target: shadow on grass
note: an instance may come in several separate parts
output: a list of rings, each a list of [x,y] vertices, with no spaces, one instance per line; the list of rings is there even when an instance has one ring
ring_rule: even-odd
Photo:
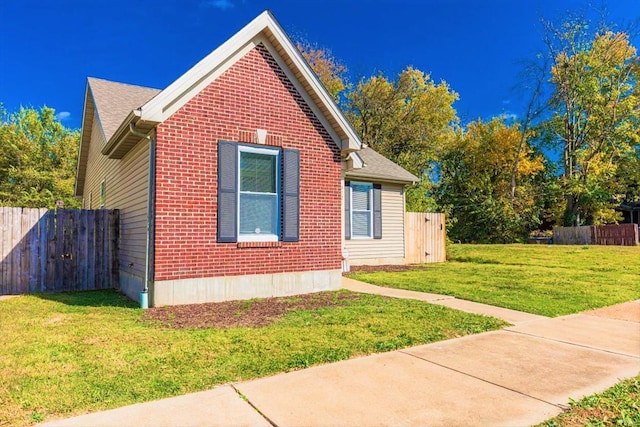
[[[80,291],[70,292],[48,293],[36,293],[31,295],[35,297],[68,305],[75,306],[98,307],[110,307],[133,308],[139,308],[138,304],[115,290],[95,290],[93,291]]]

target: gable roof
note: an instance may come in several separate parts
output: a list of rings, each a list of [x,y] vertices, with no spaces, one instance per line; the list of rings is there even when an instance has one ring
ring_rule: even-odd
[[[101,152],[111,158],[122,158],[135,143],[130,131],[131,124],[144,130],[164,121],[258,44],[264,45],[315,114],[333,139],[345,154],[360,149],[362,144],[358,136],[310,67],[270,12],[265,11],[150,100],[129,113],[109,139]]]
[[[104,138],[104,142],[108,141],[127,117],[130,112],[147,102],[160,92],[161,90],[89,77],[86,85],[81,137],[75,185],[75,196],[82,196],[86,173],[86,163],[88,158],[89,148],[94,119],[97,119]]]
[[[361,168],[353,168],[345,172],[345,178],[358,179],[362,179],[370,181],[378,181],[408,184],[418,182],[419,178],[414,175],[395,163],[375,151],[369,147],[365,147],[356,153],[364,163]]]
[[[110,139],[131,111],[136,109],[149,101],[162,90],[116,82],[91,77],[87,79],[97,110],[100,122],[106,141]]]

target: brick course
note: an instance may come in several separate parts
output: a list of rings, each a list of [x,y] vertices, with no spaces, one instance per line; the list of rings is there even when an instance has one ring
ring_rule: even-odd
[[[219,276],[341,269],[341,173],[339,149],[292,84],[263,45],[258,45],[157,128],[155,281]],[[265,129],[268,133],[267,144],[300,150],[300,241],[256,246],[216,242],[217,192],[217,140],[249,141],[256,129]]]

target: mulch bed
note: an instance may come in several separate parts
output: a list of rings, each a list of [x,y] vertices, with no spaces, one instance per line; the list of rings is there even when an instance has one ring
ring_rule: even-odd
[[[426,270],[432,268],[423,264],[411,264],[407,265],[370,265],[350,266],[350,272],[375,272],[379,271],[390,272],[399,272],[413,270]],[[345,274],[348,275],[348,273]]]
[[[142,320],[159,322],[165,326],[177,329],[199,329],[212,328],[221,329],[239,327],[262,327],[270,324],[290,311],[295,310],[311,310],[340,305],[345,301],[358,300],[362,297],[356,293],[344,292],[322,292],[316,293],[286,297],[259,299],[254,300],[169,306],[147,309]]]

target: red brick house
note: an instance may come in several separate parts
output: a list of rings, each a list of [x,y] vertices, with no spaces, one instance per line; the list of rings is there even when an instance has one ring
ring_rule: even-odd
[[[119,275],[121,290],[135,300],[147,288],[152,306],[295,294],[340,288],[343,247],[354,253],[352,263],[403,262],[404,186],[417,178],[360,143],[360,139],[271,14],[263,13],[162,91],[92,78],[87,83],[76,190],[86,208],[116,208],[121,210]]]

